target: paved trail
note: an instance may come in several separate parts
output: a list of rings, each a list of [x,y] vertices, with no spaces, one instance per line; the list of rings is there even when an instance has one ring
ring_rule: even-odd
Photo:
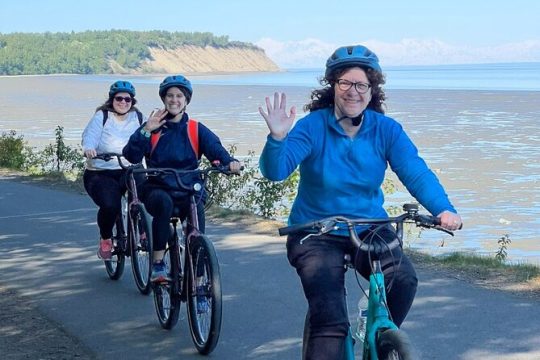
[[[112,282],[106,275],[103,264],[96,258],[97,232],[95,221],[95,207],[87,196],[38,187],[3,178],[0,182],[0,283],[18,292],[48,318],[62,326],[64,330],[102,359],[199,359],[189,337],[184,306],[179,324],[171,331],[161,329],[155,315],[152,297],[140,295],[136,288],[128,264],[121,280]],[[299,359],[305,303],[296,274],[286,261],[283,239],[249,231],[237,224],[208,224],[209,235],[215,242],[221,264],[224,301],[224,313],[222,333],[218,346],[210,358],[223,360],[244,359]],[[420,287],[412,310],[403,327],[415,345],[420,359],[446,360],[521,359],[540,359],[540,308],[537,302],[497,291],[478,288],[440,273],[419,268]],[[354,310],[358,293],[353,277],[349,275],[350,307]],[[18,360],[16,349],[9,348],[11,353],[0,347],[0,356]],[[0,337],[6,339],[11,333],[0,325]],[[0,308],[4,315],[14,309]]]

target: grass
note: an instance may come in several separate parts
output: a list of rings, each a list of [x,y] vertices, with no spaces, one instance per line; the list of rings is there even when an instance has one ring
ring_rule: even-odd
[[[451,276],[463,280],[485,287],[499,289],[540,299],[540,267],[534,265],[522,263],[518,264],[510,264],[499,260],[494,257],[482,256],[466,253],[454,253],[444,256],[439,256],[435,257],[410,249],[405,251],[413,262],[427,268],[445,272]]]

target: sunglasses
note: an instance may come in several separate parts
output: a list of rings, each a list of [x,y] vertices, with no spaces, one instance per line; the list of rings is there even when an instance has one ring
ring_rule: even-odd
[[[115,99],[114,100],[118,101],[116,102],[121,102],[123,99],[126,103],[130,103],[132,102],[132,98],[131,97],[127,97],[117,96],[113,98]]]

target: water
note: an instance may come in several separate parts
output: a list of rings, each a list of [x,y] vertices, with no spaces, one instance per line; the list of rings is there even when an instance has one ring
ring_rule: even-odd
[[[507,233],[512,241],[508,251],[510,260],[540,264],[540,121],[540,64],[498,64],[487,66],[420,67],[392,68],[387,69],[387,114],[401,122],[430,166],[436,171],[465,222],[465,228],[452,238],[441,233],[429,231],[407,240],[408,245],[436,254],[459,250],[493,254],[498,248],[497,240]],[[163,76],[116,77],[71,75],[65,76],[0,77],[0,133],[14,129],[33,146],[39,147],[54,141],[54,127],[61,125],[68,141],[73,144],[79,143],[82,130],[98,105],[104,101],[109,84],[119,77],[133,81],[137,89],[138,106],[146,114],[161,103],[156,89]],[[189,115],[203,122],[217,133],[225,144],[237,144],[239,155],[245,155],[250,149],[260,154],[268,129],[257,110],[275,90],[286,91],[289,104],[297,106],[302,117],[301,107],[308,101],[310,91],[317,86],[317,78],[322,72],[313,70],[296,70],[292,72],[190,77],[194,85],[194,98],[189,107]],[[388,197],[388,203],[399,204],[411,199],[401,185],[397,193]]]

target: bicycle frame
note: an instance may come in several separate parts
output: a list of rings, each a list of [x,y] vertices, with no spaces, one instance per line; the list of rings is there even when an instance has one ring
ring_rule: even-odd
[[[187,304],[188,321],[192,339],[199,353],[206,355],[213,351],[218,341],[221,329],[222,309],[221,277],[219,267],[219,263],[212,243],[200,229],[198,211],[199,197],[209,174],[213,172],[227,173],[223,167],[214,167],[201,170],[178,170],[170,168],[151,168],[138,171],[147,173],[147,177],[172,175],[176,178],[177,188],[187,192],[189,199],[189,207],[184,221],[181,222],[182,230],[179,235],[178,227],[181,220],[178,213],[179,208],[177,202],[173,197],[174,210],[170,222],[172,226],[172,231],[165,254],[165,260],[169,260],[171,280],[154,283],[154,301],[158,317],[162,327],[170,330],[178,320],[181,301]],[[194,183],[184,183],[181,178],[183,174],[199,172],[202,180]]]
[[[133,274],[137,287],[142,294],[147,295],[151,289],[149,285],[150,269],[150,261],[146,264],[141,264],[139,260],[151,257],[151,235],[148,228],[148,219],[142,203],[138,197],[135,175],[133,174],[138,170],[138,165],[127,165],[122,162],[121,154],[109,153],[104,153],[93,157],[107,161],[116,158],[120,167],[126,171],[126,193],[122,195],[122,215],[116,220],[117,238],[113,253],[118,259],[115,268],[110,261],[105,265],[110,278],[116,280],[122,275],[124,267],[125,257],[131,257],[132,269]],[[126,224],[123,223],[124,210],[126,217]],[[140,251],[149,256],[141,256]],[[143,247],[143,239],[147,241]],[[141,247],[139,247],[139,240],[140,240]]]
[[[366,334],[364,344],[363,355],[365,359],[376,360],[378,359],[376,348],[376,337],[379,331],[389,329],[393,329],[397,330],[398,328],[390,319],[390,315],[385,304],[386,304],[386,294],[384,282],[384,276],[382,272],[380,261],[373,261],[373,268],[374,270],[370,276],[370,283],[368,306],[368,311],[366,329]]]
[[[405,213],[395,217],[376,219],[351,219],[340,216],[334,216],[303,224],[294,225],[278,229],[280,235],[287,235],[293,233],[307,233],[300,241],[300,245],[313,236],[319,236],[340,229],[339,224],[346,225],[349,233],[349,237],[355,249],[369,252],[383,249],[389,251],[402,245],[403,227],[404,222],[414,222],[416,226],[428,228],[435,228],[453,236],[453,233],[440,227],[440,220],[434,216],[418,214],[418,204],[405,204],[403,208]],[[396,324],[392,321],[387,305],[385,283],[380,260],[374,260],[371,264],[371,273],[369,277],[369,292],[366,328],[363,345],[363,360],[379,360],[379,351],[384,357],[398,355],[404,359],[413,359],[412,348],[405,334],[399,330]],[[365,239],[361,240],[358,235],[356,225],[366,225],[385,226],[389,224],[396,224],[394,240],[381,246]],[[345,360],[354,360],[354,342],[350,326],[345,341]],[[354,267],[349,254],[346,258],[346,267]],[[305,342],[309,339],[309,333],[304,328],[304,335]],[[377,230],[373,230],[373,234],[377,234]],[[309,327],[307,320],[305,326]]]

